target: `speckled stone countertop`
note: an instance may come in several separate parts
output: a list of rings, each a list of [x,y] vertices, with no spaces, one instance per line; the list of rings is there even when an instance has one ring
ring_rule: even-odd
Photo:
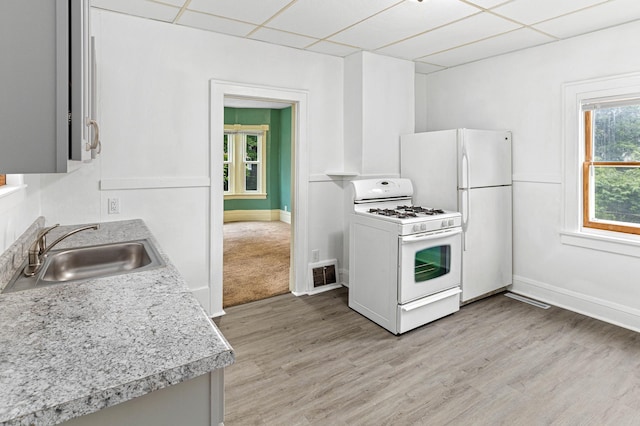
[[[98,231],[83,231],[60,243],[58,247],[62,248],[151,238],[167,265],[146,271],[46,287],[0,295],[0,425],[51,425],[105,408],[229,365],[234,362],[233,350],[216,327],[208,318],[178,273],[141,220],[103,223]],[[15,257],[23,253],[24,241],[17,241],[16,247],[10,248],[0,260],[0,289],[5,287],[8,274],[4,269],[9,261],[16,270],[19,263]],[[51,232],[50,241],[76,226],[66,226]],[[31,227],[24,238],[33,238]]]

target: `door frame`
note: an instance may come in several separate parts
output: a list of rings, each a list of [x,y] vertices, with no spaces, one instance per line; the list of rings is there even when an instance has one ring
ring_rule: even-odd
[[[292,185],[291,198],[292,228],[290,290],[297,295],[306,294],[308,289],[306,275],[308,236],[308,188],[309,184],[308,153],[308,92],[303,90],[258,85],[211,79],[210,84],[210,127],[209,131],[210,149],[210,221],[209,252],[210,264],[209,277],[210,315],[214,317],[224,315],[223,304],[223,228],[224,206],[221,201],[224,197],[222,185],[216,184],[223,175],[223,153],[221,136],[224,131],[224,97],[228,96],[269,101],[287,102],[292,104],[292,120],[294,128],[292,132]]]

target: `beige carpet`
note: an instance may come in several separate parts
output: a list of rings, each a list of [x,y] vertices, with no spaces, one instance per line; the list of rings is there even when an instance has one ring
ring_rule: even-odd
[[[233,306],[289,292],[290,238],[290,225],[286,223],[277,221],[267,222],[254,221],[250,222],[230,222],[224,224],[223,307]]]

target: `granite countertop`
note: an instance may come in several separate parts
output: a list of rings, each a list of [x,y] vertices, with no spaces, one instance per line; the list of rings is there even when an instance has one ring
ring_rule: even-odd
[[[0,425],[51,425],[105,408],[229,365],[234,362],[233,350],[193,296],[182,278],[141,220],[103,223],[98,231],[83,231],[61,242],[57,248],[63,248],[150,238],[164,259],[166,265],[146,271],[59,285],[0,295]],[[6,269],[16,270],[24,253],[25,241],[19,240],[0,257],[0,289],[4,287],[10,274]],[[77,226],[65,226],[50,232],[50,241]],[[42,225],[42,220],[24,234],[26,240],[33,241],[33,230]]]

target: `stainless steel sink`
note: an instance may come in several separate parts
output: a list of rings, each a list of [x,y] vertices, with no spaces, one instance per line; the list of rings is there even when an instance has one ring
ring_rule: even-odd
[[[147,239],[53,251],[47,255],[42,268],[40,272],[32,277],[25,276],[20,268],[18,272],[5,288],[3,293],[8,293],[67,282],[73,282],[147,270],[164,264],[161,257],[151,242]]]

